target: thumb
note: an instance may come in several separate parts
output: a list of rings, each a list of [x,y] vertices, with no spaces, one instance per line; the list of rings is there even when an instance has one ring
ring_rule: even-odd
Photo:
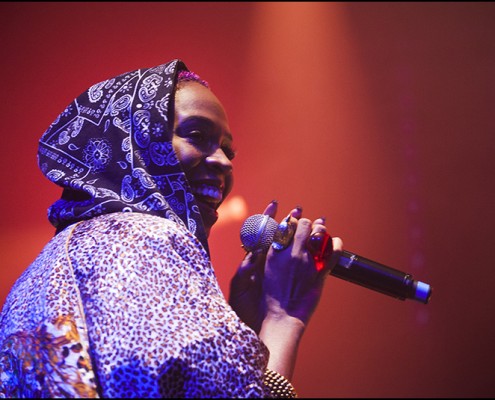
[[[264,265],[266,260],[266,253],[260,250],[256,250],[253,252],[249,252],[246,256],[242,261],[238,269],[237,274],[242,276],[247,275],[251,275],[257,273],[262,273],[264,269]]]

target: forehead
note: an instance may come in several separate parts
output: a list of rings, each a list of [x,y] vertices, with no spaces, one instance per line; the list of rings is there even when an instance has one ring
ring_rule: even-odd
[[[212,91],[199,83],[192,81],[179,83],[175,95],[175,110],[179,117],[185,117],[193,115],[200,115],[209,118],[214,122],[223,125],[228,126],[227,116],[222,104]]]

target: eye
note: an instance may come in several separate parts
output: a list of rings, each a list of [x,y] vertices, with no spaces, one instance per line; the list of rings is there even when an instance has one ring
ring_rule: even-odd
[[[233,160],[234,159],[236,155],[236,151],[230,146],[223,146],[222,149],[224,153],[229,160]]]
[[[207,138],[203,131],[196,129],[188,131],[187,135],[186,135],[188,139],[195,143],[200,144],[205,142]]]

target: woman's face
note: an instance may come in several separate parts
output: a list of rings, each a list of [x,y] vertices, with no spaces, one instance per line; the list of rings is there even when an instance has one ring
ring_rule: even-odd
[[[208,236],[211,228],[218,218],[217,208],[230,192],[233,184],[232,163],[234,152],[232,145],[232,139],[225,110],[219,100],[209,89],[194,81],[180,82],[175,95],[175,117],[172,144],[198,204],[205,227]]]

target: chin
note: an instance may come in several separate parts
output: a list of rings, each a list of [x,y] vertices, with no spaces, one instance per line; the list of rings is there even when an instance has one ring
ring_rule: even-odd
[[[208,215],[206,216],[202,216],[204,229],[205,229],[206,236],[209,237],[211,229],[218,219],[218,217],[216,216]]]
[[[205,226],[205,233],[207,238],[209,238],[211,229],[211,227],[209,227]]]
[[[200,214],[202,218],[203,224],[207,237],[209,236],[212,226],[217,222],[218,218],[218,212],[214,209],[204,204],[205,203],[198,202],[198,203]]]

